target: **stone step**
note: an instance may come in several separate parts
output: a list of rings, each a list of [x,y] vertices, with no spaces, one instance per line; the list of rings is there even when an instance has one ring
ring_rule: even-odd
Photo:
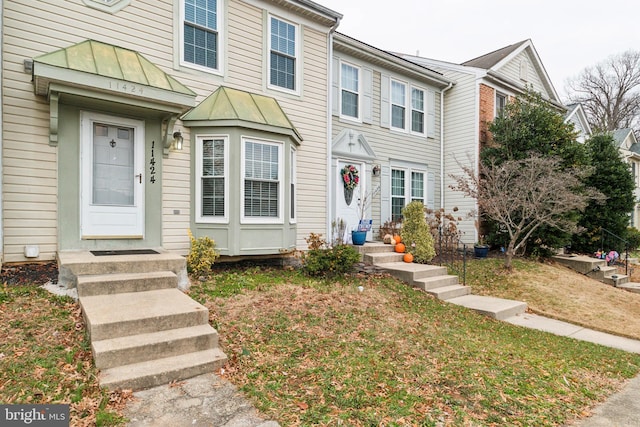
[[[58,281],[61,287],[71,288],[77,286],[77,277],[87,275],[98,275],[118,273],[139,273],[163,271],[173,271],[178,277],[178,284],[182,288],[188,287],[188,279],[186,271],[186,262],[184,257],[158,248],[158,254],[96,256],[88,251],[62,251],[58,253],[59,274]]]
[[[446,300],[447,302],[465,307],[473,310],[479,313],[493,318],[498,320],[502,320],[525,312],[527,308],[527,304],[522,302],[492,297],[473,295],[467,295]]]
[[[122,273],[82,276],[77,278],[77,289],[79,297],[102,295],[109,295],[119,293],[124,293],[176,288],[178,279],[175,273],[170,271],[158,271],[156,272],[130,273]]]
[[[467,286],[457,285],[450,285],[428,290],[426,292],[432,295],[441,300],[449,300],[453,298],[460,297],[471,294],[471,288]]]
[[[636,293],[640,293],[640,283],[633,282],[629,282],[619,286],[619,288],[630,292]]]
[[[605,276],[602,280],[603,283],[611,285],[615,287],[620,287],[618,286],[623,285],[629,282],[629,276],[622,274],[617,274],[617,272],[612,273],[614,274],[609,273],[609,275]]]
[[[419,279],[431,277],[447,275],[447,268],[443,267],[424,264],[399,262],[393,262],[389,263],[376,264],[377,266],[386,270],[392,275],[400,280],[401,280],[412,285]]]
[[[438,276],[426,278],[418,279],[413,281],[413,286],[425,291],[441,287],[450,286],[459,284],[459,280],[458,276],[452,275],[445,275],[443,276]]]
[[[162,289],[151,291],[92,296],[80,298],[80,303],[85,319],[88,333],[92,341],[121,337],[199,325],[208,323],[208,310],[204,307],[177,289]]]
[[[206,373],[212,372],[220,368],[227,362],[225,354],[218,348],[208,350],[196,352],[170,357],[121,366],[104,370],[100,373],[99,380],[100,386],[111,390],[124,389],[140,390],[167,383],[172,381],[185,379]]]
[[[389,244],[385,244],[381,242],[367,242],[363,245],[354,245],[353,247],[362,255],[371,253],[390,252],[394,252],[394,246]]]
[[[105,369],[125,365],[201,351],[218,347],[218,332],[207,324],[185,328],[175,329],[151,333],[141,334],[96,341],[92,342],[92,347],[96,368]]]
[[[365,254],[363,258],[364,262],[367,262],[376,265],[390,263],[399,262],[403,262],[404,254],[392,251],[388,252],[383,252],[369,253]]]

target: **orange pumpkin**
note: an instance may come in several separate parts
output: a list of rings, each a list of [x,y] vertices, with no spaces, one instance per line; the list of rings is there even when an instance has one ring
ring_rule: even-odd
[[[402,243],[397,243],[395,246],[395,252],[400,253],[404,253],[406,248],[404,244]]]
[[[414,259],[414,256],[410,253],[405,253],[404,258],[403,256],[403,261],[407,263],[412,263]]]
[[[396,243],[401,243],[402,241],[402,237],[399,235],[397,234],[392,237],[395,239]]]

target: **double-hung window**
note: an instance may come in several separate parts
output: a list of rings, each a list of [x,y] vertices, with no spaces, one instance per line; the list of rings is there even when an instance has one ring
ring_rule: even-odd
[[[282,144],[250,139],[243,141],[243,217],[246,222],[281,222],[282,214],[281,202],[282,198],[281,188],[282,184]]]
[[[391,208],[392,220],[396,221],[402,218],[402,210],[405,205],[406,191],[405,170],[397,169],[392,169],[391,174]]]
[[[415,88],[411,88],[411,132],[423,134],[425,133],[425,93],[423,90]]]
[[[398,220],[402,218],[402,210],[409,202],[416,201],[422,202],[426,207],[426,196],[427,188],[425,180],[426,175],[425,171],[400,168],[393,168],[391,171],[391,216],[393,220]]]
[[[507,101],[507,96],[501,93],[497,92],[496,91],[495,104],[495,116],[500,118],[503,114]]]
[[[219,70],[220,46],[220,36],[219,32],[220,24],[219,0],[183,0],[182,54],[182,59],[183,63],[191,65],[208,70]]]
[[[228,222],[228,175],[229,171],[228,162],[228,137],[204,136],[198,135],[196,141],[196,222]]]
[[[360,113],[359,109],[360,95],[360,69],[345,63],[341,63],[340,75],[341,97],[341,115],[352,118],[358,119]]]
[[[297,91],[298,43],[298,27],[275,17],[269,17],[269,26],[270,30],[269,63],[270,85],[286,89],[292,91]]]
[[[406,130],[406,112],[407,108],[406,103],[406,84],[391,80],[391,128]]]

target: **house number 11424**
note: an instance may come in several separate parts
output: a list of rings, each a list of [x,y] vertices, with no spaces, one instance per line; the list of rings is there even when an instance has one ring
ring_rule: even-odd
[[[135,94],[142,95],[143,91],[143,87],[141,86],[129,83],[124,83],[116,81],[109,81],[109,88],[113,90],[129,93]]]

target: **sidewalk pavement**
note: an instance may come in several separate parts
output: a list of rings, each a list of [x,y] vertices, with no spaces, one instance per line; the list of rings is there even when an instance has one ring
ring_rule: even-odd
[[[585,427],[640,427],[640,375],[628,382],[622,390],[611,396],[603,403],[595,407],[591,417],[571,423],[572,426]],[[505,319],[506,322],[525,327],[602,345],[623,350],[629,352],[640,353],[640,341],[617,336],[589,329],[564,322],[529,313],[525,313]]]

